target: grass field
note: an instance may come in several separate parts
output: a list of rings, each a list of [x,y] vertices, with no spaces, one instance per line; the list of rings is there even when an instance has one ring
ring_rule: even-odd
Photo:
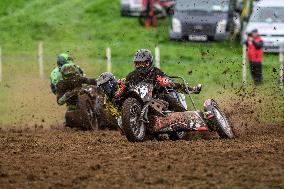
[[[7,0],[1,0],[0,5],[0,44],[3,50],[3,60],[4,78],[0,85],[0,125],[54,124],[62,122],[64,107],[57,107],[53,94],[49,91],[48,75],[55,65],[56,54],[68,51],[75,57],[75,61],[86,70],[89,77],[96,77],[105,70],[105,47],[112,47],[113,72],[119,78],[124,77],[132,68],[132,56],[138,48],[148,48],[152,50],[158,45],[161,49],[161,67],[170,75],[180,75],[185,77],[191,84],[202,83],[204,87],[202,94],[196,97],[199,107],[206,98],[215,98],[222,101],[225,106],[227,101],[231,100],[232,96],[236,97],[235,91],[241,87],[241,48],[239,42],[211,42],[207,43],[173,42],[168,40],[169,19],[161,21],[159,27],[154,29],[146,29],[139,26],[137,18],[124,18],[120,16],[119,0],[112,1],[100,0],[89,1],[85,0],[32,0],[28,1],[22,0],[15,0],[11,2]],[[265,85],[255,90],[258,98],[262,98],[264,109],[259,109],[262,113],[262,121],[273,122],[283,122],[282,114],[284,110],[280,104],[283,98],[283,92],[278,89],[278,57],[274,55],[266,55],[264,65],[264,73]],[[46,78],[42,80],[38,78],[38,69],[36,59],[37,44],[40,40],[44,41],[44,52],[45,74]],[[255,91],[250,82],[245,92]],[[271,101],[275,102],[275,108],[271,108]],[[191,75],[187,74],[192,71]]]

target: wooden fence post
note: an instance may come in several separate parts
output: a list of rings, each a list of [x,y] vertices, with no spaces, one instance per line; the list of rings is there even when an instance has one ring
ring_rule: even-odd
[[[38,59],[39,71],[39,75],[42,80],[44,77],[44,72],[43,57],[43,43],[41,40],[38,45]]]
[[[111,58],[111,50],[108,46],[108,48],[106,48],[106,55],[107,63],[106,61],[107,65],[107,72],[111,72],[112,71]]]
[[[160,49],[157,45],[157,47],[155,47],[155,66],[158,68],[160,68]]]
[[[0,45],[0,82],[1,82],[3,78],[2,71],[2,49]]]
[[[247,63],[246,50],[246,46],[244,43],[243,47],[243,51],[242,55],[243,53],[242,57],[243,55],[242,60],[242,83],[244,87],[247,83]]]
[[[283,78],[284,80],[284,45],[283,43],[280,47],[279,57],[280,73],[280,88],[283,89],[284,83]]]

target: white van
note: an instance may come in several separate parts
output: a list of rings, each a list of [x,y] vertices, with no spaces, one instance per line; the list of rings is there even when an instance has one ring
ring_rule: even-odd
[[[247,26],[245,30],[245,35],[246,35],[252,31],[253,29],[257,29],[259,34],[262,36],[264,43],[264,51],[267,52],[279,52],[282,45],[283,47],[284,43],[284,1],[282,0],[260,0],[262,1],[255,2],[254,5],[252,13]],[[243,37],[246,39],[246,36]]]

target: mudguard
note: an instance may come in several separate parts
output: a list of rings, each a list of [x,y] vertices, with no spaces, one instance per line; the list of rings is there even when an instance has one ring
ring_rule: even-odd
[[[212,111],[213,106],[212,103],[215,102],[213,99],[207,99],[204,103],[205,118],[210,121],[212,121],[214,119],[214,115]]]

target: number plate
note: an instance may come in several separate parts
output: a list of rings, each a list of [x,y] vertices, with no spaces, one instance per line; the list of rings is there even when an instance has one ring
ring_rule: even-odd
[[[207,35],[189,35],[189,40],[196,41],[207,41],[208,37]]]
[[[135,89],[136,93],[139,94],[139,95],[143,101],[147,101],[151,99],[152,97],[153,86],[151,84],[145,83],[141,83],[137,85],[136,84]]]

